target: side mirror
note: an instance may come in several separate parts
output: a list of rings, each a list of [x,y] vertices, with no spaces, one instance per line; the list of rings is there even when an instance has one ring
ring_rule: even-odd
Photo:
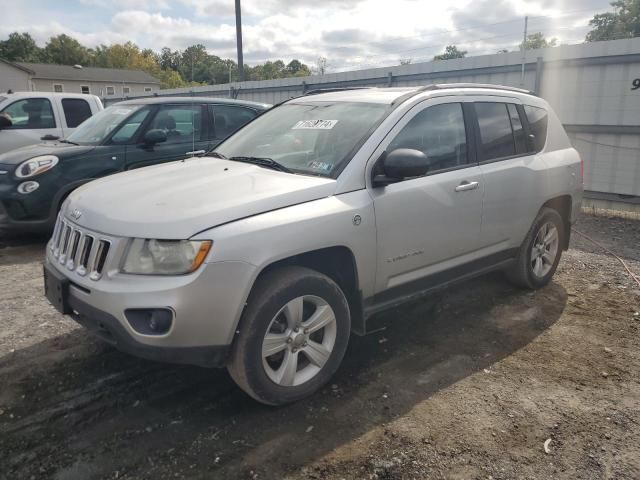
[[[143,139],[146,145],[153,145],[158,143],[167,142],[167,135],[165,131],[160,129],[153,129],[146,132]]]
[[[373,183],[374,186],[384,186],[408,178],[421,176],[427,174],[429,167],[429,162],[428,158],[422,151],[411,149],[396,149],[384,156],[382,160],[382,174],[374,176]]]
[[[11,127],[13,125],[11,120],[7,117],[4,115],[0,115],[0,130],[3,129]]]

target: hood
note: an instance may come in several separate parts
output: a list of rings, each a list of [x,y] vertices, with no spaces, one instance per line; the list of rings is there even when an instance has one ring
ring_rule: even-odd
[[[61,158],[66,158],[86,153],[96,148],[95,146],[81,146],[62,143],[43,143],[23,147],[10,151],[0,155],[0,164],[7,165],[17,165],[22,162],[40,155],[55,155]]]
[[[107,234],[128,237],[168,239],[186,239],[201,231],[238,219],[332,195],[335,189],[336,180],[280,172],[249,164],[207,157],[191,159],[125,172],[94,181],[74,191],[65,203],[65,213],[78,210],[81,215],[76,223],[89,229]]]

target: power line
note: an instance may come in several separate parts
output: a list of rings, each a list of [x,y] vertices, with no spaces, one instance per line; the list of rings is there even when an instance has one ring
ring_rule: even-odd
[[[640,147],[634,147],[622,146],[604,143],[588,140],[584,138],[575,136],[576,140],[595,145],[613,148],[627,150],[636,151],[640,151]]]

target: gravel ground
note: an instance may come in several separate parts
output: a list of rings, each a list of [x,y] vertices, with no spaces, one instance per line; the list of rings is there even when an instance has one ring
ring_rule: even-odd
[[[287,407],[269,408],[256,404],[235,387],[225,371],[147,362],[122,354],[90,337],[70,320],[62,317],[43,299],[41,284],[42,239],[16,239],[0,247],[0,479],[165,479],[172,478],[279,479],[640,479],[640,290],[617,261],[576,234],[554,280],[547,288],[534,292],[512,289],[498,273],[476,279],[425,300],[381,315],[377,319],[386,329],[363,338],[353,337],[345,362],[332,384],[308,400]],[[584,216],[576,228],[622,256],[635,272],[640,272],[640,221]]]

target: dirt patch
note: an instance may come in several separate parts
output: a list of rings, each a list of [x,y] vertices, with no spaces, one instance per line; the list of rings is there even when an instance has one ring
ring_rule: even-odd
[[[576,235],[551,286],[536,292],[515,290],[496,273],[459,285],[441,295],[385,313],[376,320],[388,328],[366,338],[353,337],[344,364],[332,384],[308,400],[287,407],[269,408],[256,404],[235,387],[225,371],[147,362],[122,354],[100,343],[53,310],[41,296],[42,244],[15,243],[0,250],[0,479],[208,478],[287,479],[477,479],[549,478],[584,479],[637,479],[640,475],[640,352],[637,345],[640,326],[640,291],[616,261]],[[576,228],[621,254],[635,271],[640,273],[640,222],[585,216]]]

